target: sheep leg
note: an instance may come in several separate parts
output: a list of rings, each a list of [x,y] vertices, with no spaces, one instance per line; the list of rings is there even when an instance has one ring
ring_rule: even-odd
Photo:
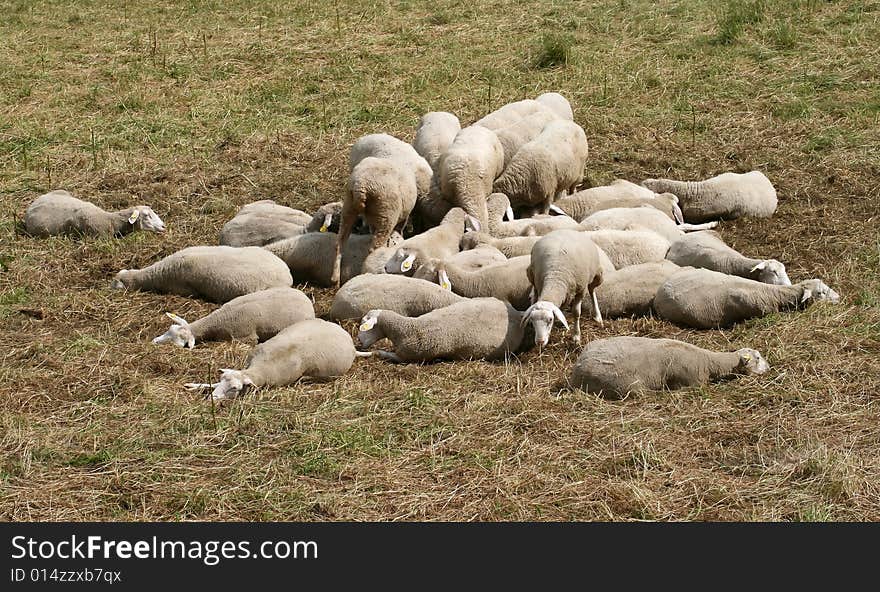
[[[594,320],[602,326],[604,326],[603,320],[601,314],[598,303],[596,294],[595,287],[591,287],[589,290],[592,300],[593,316]]]
[[[374,352],[381,359],[396,363],[401,363],[405,361],[395,353],[382,350],[378,350]]]
[[[580,321],[584,296],[582,293],[575,296],[573,307],[574,317],[575,315],[574,326],[575,330],[572,339],[575,344],[581,344],[581,332]]]
[[[700,231],[712,229],[718,226],[718,221],[712,221],[707,223],[699,224],[690,224],[686,223],[678,224],[677,228],[684,232]]]
[[[339,288],[340,278],[342,253],[344,252],[344,247],[352,231],[354,225],[358,218],[357,214],[349,210],[344,209],[341,218],[339,232],[337,239],[335,257],[330,282],[331,284]]]

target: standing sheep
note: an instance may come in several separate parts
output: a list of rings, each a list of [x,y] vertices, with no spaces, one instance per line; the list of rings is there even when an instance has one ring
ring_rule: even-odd
[[[408,317],[419,316],[433,310],[463,301],[464,298],[429,281],[391,274],[366,274],[351,279],[336,292],[328,317],[333,320],[352,319],[360,319],[371,309],[389,310]]]
[[[335,378],[347,372],[356,357],[371,355],[356,352],[351,337],[341,326],[319,319],[303,320],[288,327],[269,340],[255,347],[248,359],[244,370],[223,369],[219,383],[209,384],[189,383],[185,385],[190,391],[213,387],[212,400],[219,401],[235,398],[244,392],[248,387],[277,386],[290,385],[305,377],[323,380]]]
[[[505,194],[513,206],[526,205],[540,205],[542,213],[547,214],[553,201],[568,192],[573,192],[582,179],[588,153],[588,143],[583,129],[576,123],[565,120],[558,120],[548,123],[537,137],[520,148],[502,174],[494,182],[493,191]]]
[[[418,124],[414,140],[412,145],[416,152],[423,157],[436,176],[439,172],[439,163],[440,157],[452,143],[455,137],[461,129],[460,121],[454,114],[446,112],[429,112],[422,116]]]
[[[631,394],[642,394],[648,391],[672,390],[704,384],[738,375],[761,374],[769,370],[769,365],[760,353],[753,349],[745,348],[732,352],[713,352],[678,340],[620,336],[590,342],[579,356],[568,379],[568,385],[611,399],[622,399]]]
[[[717,226],[717,222],[711,222],[703,224],[677,224],[655,208],[642,206],[631,208],[613,208],[599,211],[589,216],[580,223],[581,230],[615,229],[620,230],[643,230],[652,231],[664,237],[670,244],[676,241],[686,232],[712,229]]]
[[[466,213],[478,219],[482,226],[488,225],[488,212],[486,200],[492,190],[493,182],[503,170],[504,156],[502,145],[493,131],[478,125],[474,125],[462,129],[440,159],[440,193],[446,201],[465,210]]]
[[[365,348],[386,337],[394,344],[395,352],[376,351],[381,358],[396,362],[427,362],[439,359],[456,360],[478,359],[493,360],[502,359],[509,354],[517,352],[523,344],[524,330],[521,322],[522,314],[506,303],[494,298],[476,298],[447,306],[414,318],[403,316],[389,310],[371,310],[363,317],[359,329],[358,339]]]
[[[264,341],[273,337],[283,329],[297,322],[315,318],[312,302],[303,292],[290,287],[281,287],[250,293],[233,299],[208,315],[191,323],[172,313],[165,313],[174,322],[167,332],[153,339],[154,344],[171,343],[179,347],[193,348],[197,341],[221,341],[234,339]]]
[[[550,92],[539,95],[536,99],[536,101],[550,108],[562,119],[573,121],[573,112],[569,102],[562,94],[555,92]]]
[[[456,264],[434,259],[425,262],[415,273],[413,277],[439,283],[441,287],[451,290],[457,294],[470,298],[485,297],[492,297],[509,302],[517,309],[522,310],[529,306],[531,286],[526,271],[529,265],[530,256],[512,258],[505,262],[473,271],[468,271],[461,266]]]
[[[546,103],[549,101],[540,102],[533,99],[526,99],[509,103],[490,113],[475,122],[474,125],[480,126],[493,131],[496,131],[514,124],[526,117],[538,112],[551,112],[556,113],[552,106]]]
[[[633,265],[603,276],[603,282],[596,291],[597,299],[602,302],[602,310],[606,318],[645,316],[651,313],[655,295],[662,284],[673,274],[677,272],[682,268],[670,261],[662,260],[652,262]]]
[[[45,237],[56,235],[122,236],[137,230],[144,230],[159,233],[165,232],[165,224],[157,214],[148,206],[139,205],[113,212],[108,212],[93,204],[74,197],[65,190],[56,190],[36,198],[27,208],[24,219],[25,230],[32,236]]]
[[[690,222],[702,222],[710,220],[731,219],[750,216],[757,217],[770,217],[777,209],[777,193],[769,179],[760,170],[742,174],[728,172],[703,181],[688,182],[665,179],[647,179],[641,184],[658,193],[673,193],[678,197],[685,219]]]
[[[531,114],[510,125],[495,131],[504,151],[504,169],[506,169],[511,161],[521,148],[538,137],[550,122],[559,120],[558,115],[550,109],[546,109]]]
[[[654,309],[660,317],[682,326],[702,329],[728,327],[745,320],[788,309],[802,308],[816,301],[839,302],[839,295],[819,279],[806,280],[791,286],[774,285],[704,269],[686,268],[670,276],[659,288],[654,299]]]
[[[524,313],[523,322],[531,322],[535,331],[535,343],[541,347],[547,345],[555,316],[567,330],[568,326],[561,309],[570,306],[575,314],[575,331],[573,339],[576,344],[581,342],[580,319],[583,300],[589,294],[592,302],[593,318],[601,325],[602,319],[595,291],[603,281],[603,272],[600,265],[598,250],[594,242],[579,231],[559,230],[548,234],[536,243],[532,250],[530,264],[527,270],[528,279],[534,289],[535,303]]]
[[[275,287],[289,287],[292,283],[292,277],[286,264],[272,253],[259,247],[195,246],[180,250],[141,270],[122,270],[117,273],[110,286],[115,289],[132,289],[199,297],[221,304],[246,294]]]
[[[723,273],[743,277],[770,284],[791,285],[784,264],[774,259],[754,259],[746,257],[727,245],[717,232],[711,231],[703,231],[685,235],[671,245],[666,258],[681,266],[689,266],[709,269]]]

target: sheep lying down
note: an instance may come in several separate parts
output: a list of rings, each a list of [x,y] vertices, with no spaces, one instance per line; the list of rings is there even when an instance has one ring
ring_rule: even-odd
[[[381,358],[396,362],[427,362],[440,359],[453,360],[481,359],[490,360],[502,359],[510,353],[518,351],[523,344],[528,345],[528,340],[524,340],[526,330],[522,322],[523,314],[505,302],[494,298],[472,298],[425,314],[415,318],[406,317],[388,310],[371,310],[363,318],[359,327],[358,339],[364,347],[369,347],[386,336],[395,346],[394,353],[381,350],[376,352]]]
[[[352,365],[355,357],[371,355],[356,351],[350,335],[341,326],[319,319],[312,319],[299,322],[286,328],[274,337],[254,348],[243,370],[223,369],[220,381],[214,384],[188,383],[184,386],[190,390],[213,389],[211,398],[216,401],[235,398],[251,387],[290,385],[305,377],[322,380],[332,379],[346,373]]]
[[[165,224],[157,214],[148,206],[140,205],[113,212],[109,212],[89,202],[73,197],[68,191],[56,190],[37,197],[27,208],[24,219],[25,228],[31,236],[45,237],[56,235],[121,236],[139,230],[161,233],[165,232]]]
[[[611,399],[620,399],[632,394],[640,394],[650,391],[671,390],[694,386],[739,375],[752,374],[761,374],[769,370],[769,365],[758,351],[746,348],[731,352],[713,352],[678,340],[622,336],[592,341],[586,346],[573,367],[567,382],[570,387],[577,388]]]

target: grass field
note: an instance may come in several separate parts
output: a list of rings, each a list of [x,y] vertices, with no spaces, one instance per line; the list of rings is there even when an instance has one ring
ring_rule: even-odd
[[[314,1],[0,1],[0,412],[0,520],[879,520],[880,504],[880,2],[795,0],[566,2],[550,0]],[[246,343],[208,343],[190,352],[152,345],[149,340],[167,329],[166,309],[193,320],[214,308],[186,298],[110,291],[109,281],[118,269],[143,266],[188,245],[216,243],[219,228],[243,204],[266,197],[305,210],[341,196],[350,144],[362,134],[385,131],[411,141],[418,116],[430,110],[452,110],[467,124],[502,104],[554,89],[569,98],[590,142],[587,182],[654,177],[703,178],[728,170],[762,169],[779,189],[780,207],[773,219],[723,222],[720,232],[741,252],[784,260],[794,281],[819,276],[842,295],[842,303],[762,318],[726,331],[687,331],[651,318],[584,324],[585,338],[625,334],[675,337],[715,349],[756,348],[766,355],[772,371],[760,377],[615,402],[552,388],[578,354],[557,336],[543,353],[531,352],[508,364],[470,363],[392,366],[377,360],[357,361],[351,373],[334,382],[264,390],[218,410],[182,388],[182,383],[214,381],[220,368],[241,366],[250,348]],[[138,202],[151,205],[170,226],[165,236],[141,233],[118,240],[31,239],[16,229],[30,200],[51,188],[64,188],[111,210]],[[304,286],[325,313],[333,293]]]

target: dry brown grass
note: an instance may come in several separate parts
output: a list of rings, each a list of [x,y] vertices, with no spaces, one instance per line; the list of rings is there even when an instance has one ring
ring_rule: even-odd
[[[877,229],[880,100],[878,2],[763,2],[761,19],[717,13],[708,1],[653,3],[631,0],[584,2],[447,1],[374,3],[268,2],[111,3],[4,2],[0,67],[0,307],[0,519],[23,520],[876,520],[880,517],[880,432],[877,428],[880,378],[880,239]],[[615,402],[553,388],[578,354],[561,342],[506,364],[471,363],[393,366],[369,359],[335,382],[265,390],[220,410],[191,396],[180,384],[215,379],[219,368],[241,366],[249,348],[243,343],[206,344],[190,352],[149,344],[166,327],[165,309],[195,319],[213,307],[187,298],[109,291],[109,280],[118,269],[142,266],[187,245],[215,242],[220,225],[243,203],[268,197],[305,209],[336,198],[341,189],[348,146],[361,134],[383,130],[409,139],[420,113],[448,109],[468,122],[504,102],[556,89],[570,98],[591,142],[590,182],[657,176],[700,178],[725,170],[763,169],[776,184],[782,201],[776,217],[722,223],[722,233],[739,250],[784,260],[792,278],[821,277],[843,295],[843,303],[749,322],[729,331],[685,331],[656,320],[618,320],[598,329],[585,322],[586,335],[671,336],[716,349],[754,347],[765,353],[773,370],[760,377]],[[31,239],[15,230],[28,201],[49,188],[64,187],[109,209],[135,202],[151,204],[169,224],[167,236],[133,235],[121,240]],[[559,30],[574,38],[566,66],[534,69],[545,33]],[[332,294],[305,286],[325,312]]]

